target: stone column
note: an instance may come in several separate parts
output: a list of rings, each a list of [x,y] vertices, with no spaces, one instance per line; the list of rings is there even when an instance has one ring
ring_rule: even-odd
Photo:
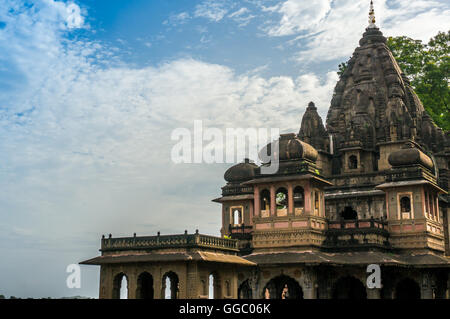
[[[304,186],[304,212],[306,215],[310,215],[311,213],[311,189],[309,183],[306,183]]]
[[[270,187],[270,215],[273,216],[275,215],[276,209],[276,199],[275,188],[272,184]]]
[[[450,299],[450,272],[448,275],[447,285],[446,294],[445,298],[448,299]]]
[[[258,186],[254,186],[254,215],[256,216],[260,216],[260,199],[259,188]]]
[[[137,282],[137,278],[135,273],[134,272],[130,272],[127,278],[128,294],[128,299],[136,299]]]
[[[432,283],[430,274],[426,273],[422,276],[421,295],[421,299],[433,299],[433,294]]]
[[[421,299],[433,299],[433,291],[431,287],[422,287],[421,292]]]
[[[185,284],[186,292],[186,298],[193,299],[198,298],[199,296],[199,292],[201,288],[199,285],[200,285],[199,271],[197,262],[189,262],[187,263],[187,267],[186,286]]]
[[[381,297],[381,289],[375,288],[372,289],[366,288],[367,299],[380,299]]]
[[[294,213],[294,204],[293,191],[293,187],[291,183],[289,183],[288,186],[288,213],[289,215],[293,215]]]

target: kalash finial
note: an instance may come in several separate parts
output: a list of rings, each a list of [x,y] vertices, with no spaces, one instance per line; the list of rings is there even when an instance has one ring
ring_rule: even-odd
[[[376,20],[375,19],[375,14],[373,5],[373,1],[371,0],[370,4],[369,19],[369,24],[368,29],[377,28],[377,26],[375,24]]]

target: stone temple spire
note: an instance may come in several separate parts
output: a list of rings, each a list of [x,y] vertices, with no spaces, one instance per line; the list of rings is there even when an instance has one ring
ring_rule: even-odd
[[[348,66],[340,78],[336,85],[326,121],[327,133],[333,135],[333,142],[334,150],[338,151],[360,144],[363,149],[375,151],[380,143],[389,143],[399,141],[414,140],[426,149],[436,152],[441,150],[439,146],[444,144],[444,133],[433,123],[400,67],[386,44],[387,40],[375,25],[373,3],[371,1],[370,16],[370,23],[348,63]],[[312,120],[306,122],[300,135],[312,139],[317,136],[317,129],[313,130]],[[307,110],[308,116],[305,118],[315,118],[312,112]],[[313,143],[306,142],[317,148]]]
[[[377,28],[377,26],[375,24],[376,20],[375,18],[375,14],[373,5],[373,1],[371,0],[370,4],[369,17],[369,24],[368,28],[370,29]]]

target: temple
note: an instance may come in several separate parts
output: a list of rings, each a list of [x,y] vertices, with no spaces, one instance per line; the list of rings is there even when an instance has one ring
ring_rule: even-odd
[[[450,298],[449,194],[450,160],[450,132],[444,132],[434,124],[386,44],[386,39],[375,23],[375,15],[371,4],[369,24],[334,90],[325,125],[312,101],[307,107],[298,133],[282,134],[277,142],[279,147],[279,171],[275,174],[263,175],[260,168],[270,163],[257,165],[248,159],[229,168],[224,175],[226,183],[219,198],[214,199],[221,207],[222,221],[220,238],[197,233],[120,238],[101,238],[101,255],[81,264],[101,265],[99,298],[119,298],[121,286],[126,282],[128,298],[246,298],[328,299],[332,298],[373,299],[417,299]],[[381,285],[375,287],[368,285],[368,265],[380,266]]]

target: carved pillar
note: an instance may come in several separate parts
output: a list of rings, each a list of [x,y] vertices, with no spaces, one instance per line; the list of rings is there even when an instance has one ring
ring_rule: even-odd
[[[440,221],[440,216],[439,205],[438,196],[435,196],[435,203],[436,219],[439,223]]]
[[[275,188],[272,184],[270,187],[270,213],[273,217],[275,215],[276,207],[276,199]]]
[[[306,183],[304,187],[304,210],[306,215],[311,215],[311,191],[310,184],[308,183]]]
[[[260,216],[260,197],[259,188],[258,186],[254,186],[254,215],[256,216]]]
[[[258,285],[259,275],[259,271],[255,269],[254,271],[253,269],[249,279],[249,283],[252,293],[252,299],[260,299],[258,292]]]
[[[134,272],[130,272],[127,278],[128,297],[128,299],[136,299],[137,283],[137,277],[135,273]]]
[[[304,273],[303,288],[303,295],[304,299],[316,299],[317,295],[316,290],[318,287],[317,283],[316,285],[317,280],[314,275],[311,269],[306,269]]]
[[[445,297],[446,299],[450,299],[450,271],[448,274],[447,284],[446,295]]]
[[[381,289],[376,288],[370,289],[371,288],[366,288],[367,299],[381,299]]]
[[[421,299],[433,299],[433,292],[431,280],[430,276],[428,273],[424,273],[422,278],[421,295]]]
[[[294,204],[293,191],[293,187],[291,183],[288,183],[288,213],[289,215],[293,215],[294,211]]]

